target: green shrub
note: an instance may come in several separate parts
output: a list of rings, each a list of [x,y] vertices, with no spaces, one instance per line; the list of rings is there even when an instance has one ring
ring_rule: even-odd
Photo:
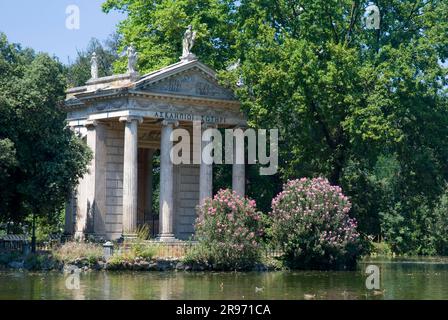
[[[446,194],[443,194],[440,199],[436,199],[435,203],[428,202],[421,196],[415,197],[396,203],[388,210],[381,213],[384,239],[391,247],[393,251],[400,255],[444,255],[448,254],[448,241],[446,237],[448,230],[448,199]]]
[[[111,256],[107,262],[108,264],[113,266],[114,265],[119,265],[125,262],[126,261],[128,261],[127,257],[123,254],[119,253],[115,253],[112,257]]]
[[[6,266],[11,262],[19,260],[23,257],[22,256],[20,253],[14,252],[7,252],[5,253],[0,253],[0,265],[5,266]]]
[[[432,226],[431,231],[434,236],[435,250],[438,255],[448,256],[448,190],[445,191],[440,198],[435,208],[434,213],[434,221]]]
[[[140,240],[149,240],[150,238],[151,233],[150,226],[149,224],[143,224],[137,228],[137,239]]]
[[[157,247],[153,245],[141,242],[142,241],[136,241],[128,244],[129,246],[128,250],[118,251],[107,261],[108,269],[113,270],[125,269],[127,264],[132,264],[138,260],[138,259],[142,259],[148,261],[152,260],[156,253]]]
[[[213,256],[214,254],[210,252],[214,248],[208,248],[202,245],[197,245],[190,248],[187,252],[184,258],[183,257],[183,262],[187,264],[202,263],[208,263],[210,256]]]
[[[371,242],[371,244],[372,250],[370,254],[373,256],[375,256],[390,257],[394,255],[394,254],[391,247],[388,243],[384,242]]]
[[[272,202],[271,223],[268,233],[272,240],[273,245],[283,248],[285,261],[290,268],[307,269],[337,269],[354,268],[358,257],[361,253],[362,248],[359,234],[356,229],[357,225],[356,221],[348,216],[351,205],[347,197],[343,195],[339,187],[331,186],[327,180],[321,178],[311,179],[301,178],[303,179],[290,181],[284,185],[284,189]]]
[[[157,248],[152,245],[147,244],[140,242],[136,242],[131,244],[131,248],[129,257],[134,259],[138,257],[142,258],[146,260],[151,260],[155,255],[157,251]]]
[[[202,206],[198,207],[199,217],[196,222],[196,238],[200,243],[186,255],[185,261],[203,263],[211,265],[216,269],[232,270],[249,268],[259,261],[260,257],[260,242],[263,231],[261,220],[261,213],[256,211],[256,205],[255,201],[244,198],[229,190],[220,190],[213,199],[207,199]]]
[[[126,263],[130,263],[134,261],[134,260],[133,256],[132,259],[129,254],[123,253],[115,253],[113,256],[108,259],[107,264],[107,268],[110,270],[117,270],[124,269]]]
[[[25,258],[24,263],[24,267],[29,270],[34,270],[51,269],[53,268],[54,262],[50,256],[46,254],[30,254]]]

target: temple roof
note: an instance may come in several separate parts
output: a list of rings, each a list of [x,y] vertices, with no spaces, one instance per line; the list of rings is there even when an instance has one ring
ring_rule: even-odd
[[[84,101],[98,98],[102,98],[119,94],[121,95],[129,93],[135,94],[142,93],[154,93],[187,96],[207,98],[237,102],[230,90],[221,86],[217,81],[216,72],[196,59],[192,60],[184,60],[141,76],[137,73],[131,74],[123,74],[110,76],[89,80],[84,86],[72,88],[67,90],[67,97],[64,105],[67,107],[82,106]]]

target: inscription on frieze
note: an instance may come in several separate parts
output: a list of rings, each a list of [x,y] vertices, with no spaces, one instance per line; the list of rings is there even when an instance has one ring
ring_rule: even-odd
[[[224,117],[212,115],[195,115],[190,113],[168,112],[155,112],[154,114],[154,118],[164,119],[167,120],[190,121],[201,121],[207,123],[211,123],[222,124],[226,123],[226,118]]]

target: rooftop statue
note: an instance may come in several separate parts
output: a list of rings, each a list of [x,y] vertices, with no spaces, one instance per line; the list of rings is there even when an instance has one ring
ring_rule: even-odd
[[[128,63],[128,73],[131,74],[136,73],[136,67],[138,58],[138,54],[135,49],[132,43],[127,49]]]
[[[98,61],[96,53],[95,52],[92,54],[91,61],[91,79],[98,79]]]
[[[197,33],[197,32],[193,30],[191,25],[189,25],[184,35],[183,42],[183,53],[181,59],[183,60],[187,59],[188,60],[192,58],[195,58],[195,56],[191,51],[194,45],[196,39]]]

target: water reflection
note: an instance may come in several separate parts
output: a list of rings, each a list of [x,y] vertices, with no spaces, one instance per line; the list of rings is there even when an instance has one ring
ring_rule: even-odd
[[[58,272],[43,273],[25,272],[0,272],[0,299],[64,300],[69,299],[133,299],[140,300],[155,299],[159,300],[180,299],[210,299],[217,300],[234,299],[238,300],[251,299],[421,299],[448,299],[448,290],[445,286],[448,281],[448,259],[434,259],[386,260],[363,261],[356,272],[304,272],[234,273],[138,272],[87,272],[80,275],[80,290],[69,290],[66,286],[66,276]],[[381,290],[366,290],[364,268],[369,264],[379,265]]]

